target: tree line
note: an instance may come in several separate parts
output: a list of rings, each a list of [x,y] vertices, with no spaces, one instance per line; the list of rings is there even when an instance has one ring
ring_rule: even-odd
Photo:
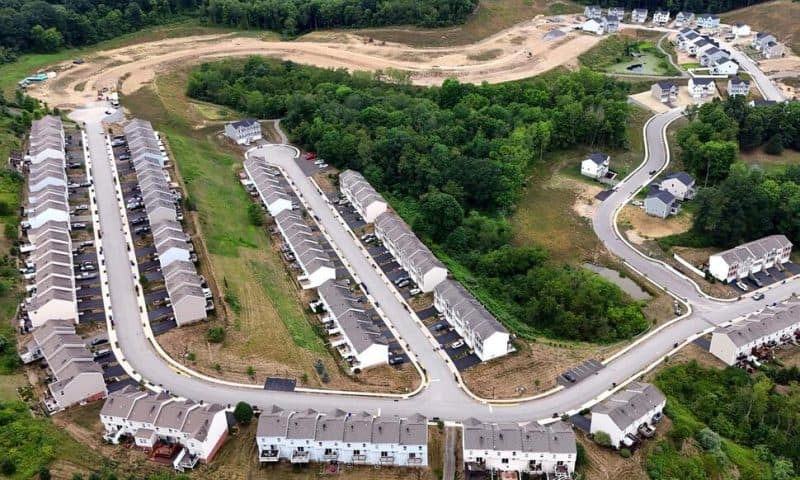
[[[578,3],[585,5],[599,5],[605,8],[619,6],[625,7],[629,11],[634,8],[645,8],[649,10],[650,14],[657,10],[667,10],[673,13],[680,11],[690,11],[696,14],[703,13],[719,13],[751,6],[767,0],[656,0],[578,0]]]
[[[771,234],[783,233],[794,243],[800,242],[800,166],[791,166],[779,171],[765,171],[735,163],[740,151],[762,147],[767,154],[779,155],[787,148],[800,151],[800,103],[788,102],[762,106],[749,106],[742,97],[731,97],[724,102],[714,101],[688,113],[692,121],[678,132],[677,139],[684,168],[694,175],[701,187],[695,200],[698,206],[690,232],[665,239],[667,244],[687,244],[691,246],[710,246],[729,247]]]
[[[293,35],[319,28],[380,26],[406,24],[430,27],[461,23],[477,7],[477,0],[427,0],[423,1],[401,0],[184,0],[67,0],[56,2],[40,0],[0,0],[0,63],[12,62],[21,53],[51,53],[66,47],[78,47],[93,44],[150,26],[163,24],[190,17],[196,18],[205,23],[246,29],[251,28],[266,29]]]
[[[792,382],[779,390],[771,379],[763,373],[749,374],[743,370],[731,367],[725,369],[707,368],[692,361],[686,364],[673,366],[659,373],[656,378],[656,384],[668,398],[666,411],[672,421],[672,427],[665,440],[659,443],[648,456],[646,463],[648,474],[652,480],[685,479],[730,478],[730,470],[737,470],[735,477],[754,480],[791,480],[796,478],[795,468],[800,462],[800,392],[797,382]]]
[[[572,73],[560,73],[516,83],[475,86],[447,79],[441,87],[420,88],[381,81],[387,75],[303,67],[289,62],[252,58],[246,61],[227,61],[203,65],[191,73],[187,86],[188,96],[228,106],[258,118],[280,118],[294,143],[315,152],[335,167],[360,170],[376,189],[382,192],[422,238],[426,239],[499,318],[517,327],[517,332],[543,332],[563,338],[604,341],[630,337],[648,326],[638,304],[632,303],[617,287],[592,273],[551,262],[543,249],[511,246],[512,229],[507,219],[525,182],[525,176],[534,164],[546,161],[547,152],[580,144],[598,147],[626,146],[627,84],[584,70]]]

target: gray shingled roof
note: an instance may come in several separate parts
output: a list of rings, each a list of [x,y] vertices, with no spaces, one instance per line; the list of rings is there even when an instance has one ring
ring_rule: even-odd
[[[746,243],[725,251],[716,254],[711,256],[720,256],[729,264],[750,262],[755,259],[762,258],[766,256],[768,252],[776,251],[790,246],[791,248],[792,244],[785,235],[771,235],[766,237]]]
[[[259,419],[257,429],[257,436],[262,437],[286,437],[288,425],[292,412],[273,405],[271,409],[262,413]]]
[[[315,432],[314,439],[317,441],[340,441],[343,439],[345,426],[345,420],[348,414],[342,410],[336,410],[328,415],[322,415],[317,422]]]
[[[351,415],[346,419],[345,424],[343,439],[344,442],[360,443],[366,443],[371,441],[372,432],[372,428],[374,417],[365,411],[360,413]]]
[[[289,420],[286,437],[290,439],[306,439],[313,440],[315,433],[317,420],[320,414],[316,411],[312,409],[308,409],[301,412],[294,413]]]
[[[357,353],[361,353],[370,347],[376,344],[384,345],[388,344],[388,340],[381,334],[380,330],[365,313],[363,309],[350,292],[349,287],[341,283],[329,280],[318,287],[318,293],[328,306],[330,313],[334,316],[348,339]]]
[[[410,417],[405,419],[401,419],[400,424],[400,433],[399,444],[404,445],[426,445],[428,437],[427,418],[419,414],[415,414]]]
[[[649,411],[667,399],[654,385],[641,382],[632,382],[623,389],[591,408],[592,414],[606,414],[621,430],[625,430],[636,422],[642,421],[642,417]]]
[[[372,442],[376,444],[394,444],[399,443],[400,427],[400,419],[395,417],[376,417],[373,423],[372,430]]]
[[[478,300],[473,297],[465,287],[455,280],[446,279],[434,288],[434,295],[443,303],[454,310],[467,328],[474,332],[478,338],[485,340],[495,333],[509,333]]]
[[[351,170],[346,170],[340,174],[339,179],[341,189],[350,191],[358,204],[363,210],[373,203],[378,202],[386,203],[385,199],[379,194],[363,176],[361,173]]]
[[[163,392],[159,393],[150,393],[136,402],[128,418],[129,421],[134,421],[144,423],[154,423],[159,413],[162,406],[171,400],[170,396]]]
[[[146,395],[146,393],[137,389],[131,385],[127,385],[122,389],[109,394],[100,412],[100,416],[107,416],[123,418],[127,418],[131,411],[137,399]]]
[[[601,165],[610,158],[609,157],[608,155],[603,153],[596,152],[588,155],[587,158],[588,159],[592,161],[597,165]]]
[[[375,219],[375,229],[385,236],[388,242],[392,244],[397,251],[399,255],[405,257],[401,262],[408,262],[412,269],[423,275],[436,268],[446,268],[421,241],[416,236],[404,221],[398,216],[391,212],[384,212]]]
[[[790,307],[785,307],[771,311],[766,311],[737,323],[730,325],[716,328],[713,333],[727,336],[733,344],[739,347],[761,339],[796,324],[800,323],[800,305],[795,305]]]
[[[685,172],[681,171],[682,172],[676,172],[669,175],[664,178],[664,180],[675,179],[679,181],[686,186],[691,186],[695,182],[692,176]]]

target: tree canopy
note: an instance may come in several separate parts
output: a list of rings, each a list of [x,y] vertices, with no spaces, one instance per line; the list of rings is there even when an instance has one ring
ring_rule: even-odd
[[[543,332],[557,337],[605,342],[629,337],[647,328],[647,323],[639,305],[631,302],[617,286],[584,269],[552,263],[544,250],[510,245],[512,230],[507,220],[531,167],[546,160],[548,151],[584,144],[595,147],[622,147],[626,146],[627,84],[590,72],[558,73],[526,81],[494,85],[469,85],[446,79],[441,87],[419,88],[396,82],[395,77],[304,67],[288,62],[251,58],[245,61],[228,61],[203,65],[191,73],[186,90],[191,97],[229,106],[256,118],[281,118],[293,142],[339,168],[359,169],[377,190],[381,191],[421,237],[434,247],[492,312],[518,333]]]

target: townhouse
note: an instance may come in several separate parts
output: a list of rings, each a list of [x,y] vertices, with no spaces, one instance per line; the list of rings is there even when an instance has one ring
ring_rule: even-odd
[[[65,168],[64,133],[60,117],[46,116],[32,123],[28,156],[28,192],[23,225],[27,230],[29,243],[27,265],[33,269],[32,284],[29,288],[31,295],[24,301],[23,308],[34,329],[52,320],[65,319],[77,324],[78,318],[70,228],[70,209],[68,199],[68,180]]]
[[[697,26],[701,28],[712,29],[719,28],[720,20],[719,16],[711,14],[702,14],[697,16]]]
[[[716,87],[713,78],[707,77],[694,77],[689,79],[688,87],[689,94],[696,99],[702,99],[716,94]]]
[[[138,180],[142,198],[149,221],[154,244],[177,326],[181,326],[207,319],[208,302],[202,288],[202,281],[193,263],[196,258],[193,247],[180,222],[176,206],[177,196],[170,186],[164,168],[164,160],[160,150],[161,146],[154,130],[149,122],[134,118],[124,128],[125,135],[131,154],[131,158]]]
[[[675,21],[676,21],[675,25],[679,27],[681,26],[685,26],[689,25],[693,22],[695,17],[693,12],[681,11],[676,14]]]
[[[226,123],[224,131],[225,135],[232,140],[241,145],[248,145],[251,143],[262,139],[261,125],[256,119],[249,118],[234,122]]]
[[[671,81],[660,81],[653,84],[651,88],[651,93],[654,99],[662,103],[668,104],[677,100],[678,94],[678,87],[676,83]]]
[[[604,432],[609,435],[613,448],[620,448],[624,446],[630,446],[637,441],[638,433],[650,437],[654,425],[660,421],[667,398],[654,385],[642,382],[632,382],[625,387],[591,408],[591,416],[590,433]]]
[[[346,170],[339,175],[339,184],[341,191],[363,219],[368,223],[373,223],[377,217],[386,211],[388,205],[384,198],[372,187],[360,173],[352,170]]]
[[[664,177],[660,183],[660,189],[669,192],[677,199],[681,201],[693,198],[696,193],[696,182],[692,176],[685,172],[681,171],[670,174]]]
[[[434,290],[434,305],[436,309],[444,314],[445,318],[456,330],[468,346],[483,361],[503,356],[512,351],[509,332],[492,316],[484,306],[467,291],[459,282],[447,279],[436,286]]]
[[[653,22],[657,24],[663,25],[669,23],[671,16],[669,11],[665,10],[657,10],[653,15]]]
[[[419,414],[407,418],[374,416],[365,412],[354,414],[339,410],[325,414],[310,409],[299,412],[288,411],[274,405],[259,417],[256,438],[260,463],[273,463],[284,459],[292,463],[339,463],[384,466],[427,466],[428,449],[427,419]]]
[[[610,156],[603,153],[596,152],[590,154],[581,162],[581,174],[590,178],[597,179],[603,178],[609,173],[610,163]]]
[[[531,422],[523,426],[514,423],[498,424],[485,423],[473,418],[462,421],[462,447],[465,467],[468,472],[516,472],[521,474],[538,475],[563,480],[570,478],[575,469],[577,454],[576,437],[570,426],[560,421],[547,425]]]
[[[332,336],[330,340],[332,346],[338,350],[344,359],[348,361],[352,370],[363,369],[388,363],[388,339],[383,336],[379,328],[372,320],[366,312],[364,304],[360,304],[352,294],[349,286],[332,280],[328,280],[318,287],[318,294],[327,314],[322,320],[323,324]]]
[[[117,444],[128,438],[136,447],[149,451],[160,450],[160,446],[172,447],[169,459],[175,468],[181,470],[194,467],[198,463],[209,463],[223,444],[228,435],[228,425],[225,408],[217,404],[199,404],[190,400],[180,401],[174,399],[165,393],[143,392],[129,386],[109,395],[100,413],[100,419],[105,429],[104,440]]]
[[[784,53],[784,48],[777,40],[775,36],[767,32],[758,32],[751,43],[751,47],[762,54],[766,59],[781,57]]]
[[[164,276],[166,289],[171,303],[177,326],[187,325],[205,319],[207,314],[209,296],[205,293],[202,287],[202,280],[197,273],[193,263],[181,260],[173,262],[161,268]]]
[[[728,80],[727,85],[727,92],[729,96],[738,96],[736,95],[746,96],[750,93],[750,81],[742,79],[737,76],[735,76]]]
[[[326,281],[335,279],[336,272],[333,260],[323,245],[322,240],[306,222],[302,214],[287,210],[283,210],[275,216],[275,223],[284,240],[285,244],[289,247],[303,273],[297,278],[303,288],[317,288]]]
[[[408,273],[411,278],[423,292],[430,292],[447,277],[447,271],[445,267],[422,242],[416,236],[402,219],[392,212],[384,212],[375,219],[375,235]]]
[[[757,355],[760,348],[771,348],[778,345],[796,341],[800,336],[800,303],[795,302],[772,309],[766,309],[761,312],[744,319],[737,323],[717,327],[712,333],[709,351],[728,365],[734,365],[748,360],[751,356]]]
[[[771,235],[710,256],[708,264],[708,270],[711,275],[718,280],[727,283],[738,281],[770,268],[783,269],[781,265],[789,261],[793,244],[788,239],[785,235]]]
[[[107,392],[102,369],[99,364],[94,362],[92,353],[86,347],[83,339],[76,335],[74,323],[68,320],[53,319],[33,332],[33,338],[21,355],[22,360],[27,364],[42,357],[47,364],[53,380],[48,385],[48,396],[44,402],[50,411],[62,410],[74,405],[94,401],[105,397]]]
[[[647,19],[648,15],[648,10],[639,8],[639,9],[632,9],[631,20],[632,23],[645,23]]]
[[[667,190],[656,190],[648,193],[648,194],[644,202],[645,212],[649,215],[658,217],[664,219],[671,215],[678,214],[679,206],[675,196]]]
[[[291,197],[280,181],[280,173],[275,167],[271,167],[265,164],[262,158],[255,156],[251,156],[244,161],[244,168],[248,177],[253,183],[260,198],[262,203],[267,209],[270,215],[274,217],[279,213],[285,210],[291,210],[294,205]]]

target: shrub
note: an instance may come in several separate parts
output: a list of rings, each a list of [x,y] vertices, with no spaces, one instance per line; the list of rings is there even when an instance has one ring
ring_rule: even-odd
[[[322,374],[321,379],[322,382],[327,384],[328,383],[330,382],[330,376],[328,372],[326,371],[325,370]]]
[[[784,147],[781,135],[779,134],[774,134],[765,145],[764,150],[767,154],[774,155],[780,155],[784,152]]]
[[[249,424],[253,417],[253,411],[252,406],[245,402],[238,402],[234,410],[233,414],[237,421],[242,424]]]
[[[622,458],[626,458],[626,459],[631,457],[631,451],[627,448],[623,448],[621,449],[620,449],[619,453]]]
[[[248,377],[254,377],[255,375],[255,371],[254,367],[250,366],[248,366],[246,370],[246,375],[247,373]]]
[[[255,203],[251,203],[248,207],[247,213],[250,223],[255,226],[262,226],[264,222],[264,214],[262,209],[260,205]]]
[[[220,343],[224,341],[226,333],[222,327],[218,326],[217,327],[213,327],[208,330],[207,335],[207,340],[212,343]]]
[[[580,468],[588,465],[589,461],[585,448],[580,442],[576,444],[577,449],[576,454],[576,467]]]
[[[698,442],[703,449],[707,451],[713,450],[717,450],[721,448],[721,439],[719,435],[715,432],[709,428],[704,428],[697,433],[696,438]]]
[[[611,439],[608,433],[601,431],[599,431],[594,434],[593,439],[596,444],[606,447],[611,447]]]
[[[12,460],[8,458],[4,458],[0,463],[0,472],[5,476],[9,476],[13,475],[16,471],[16,465]]]

